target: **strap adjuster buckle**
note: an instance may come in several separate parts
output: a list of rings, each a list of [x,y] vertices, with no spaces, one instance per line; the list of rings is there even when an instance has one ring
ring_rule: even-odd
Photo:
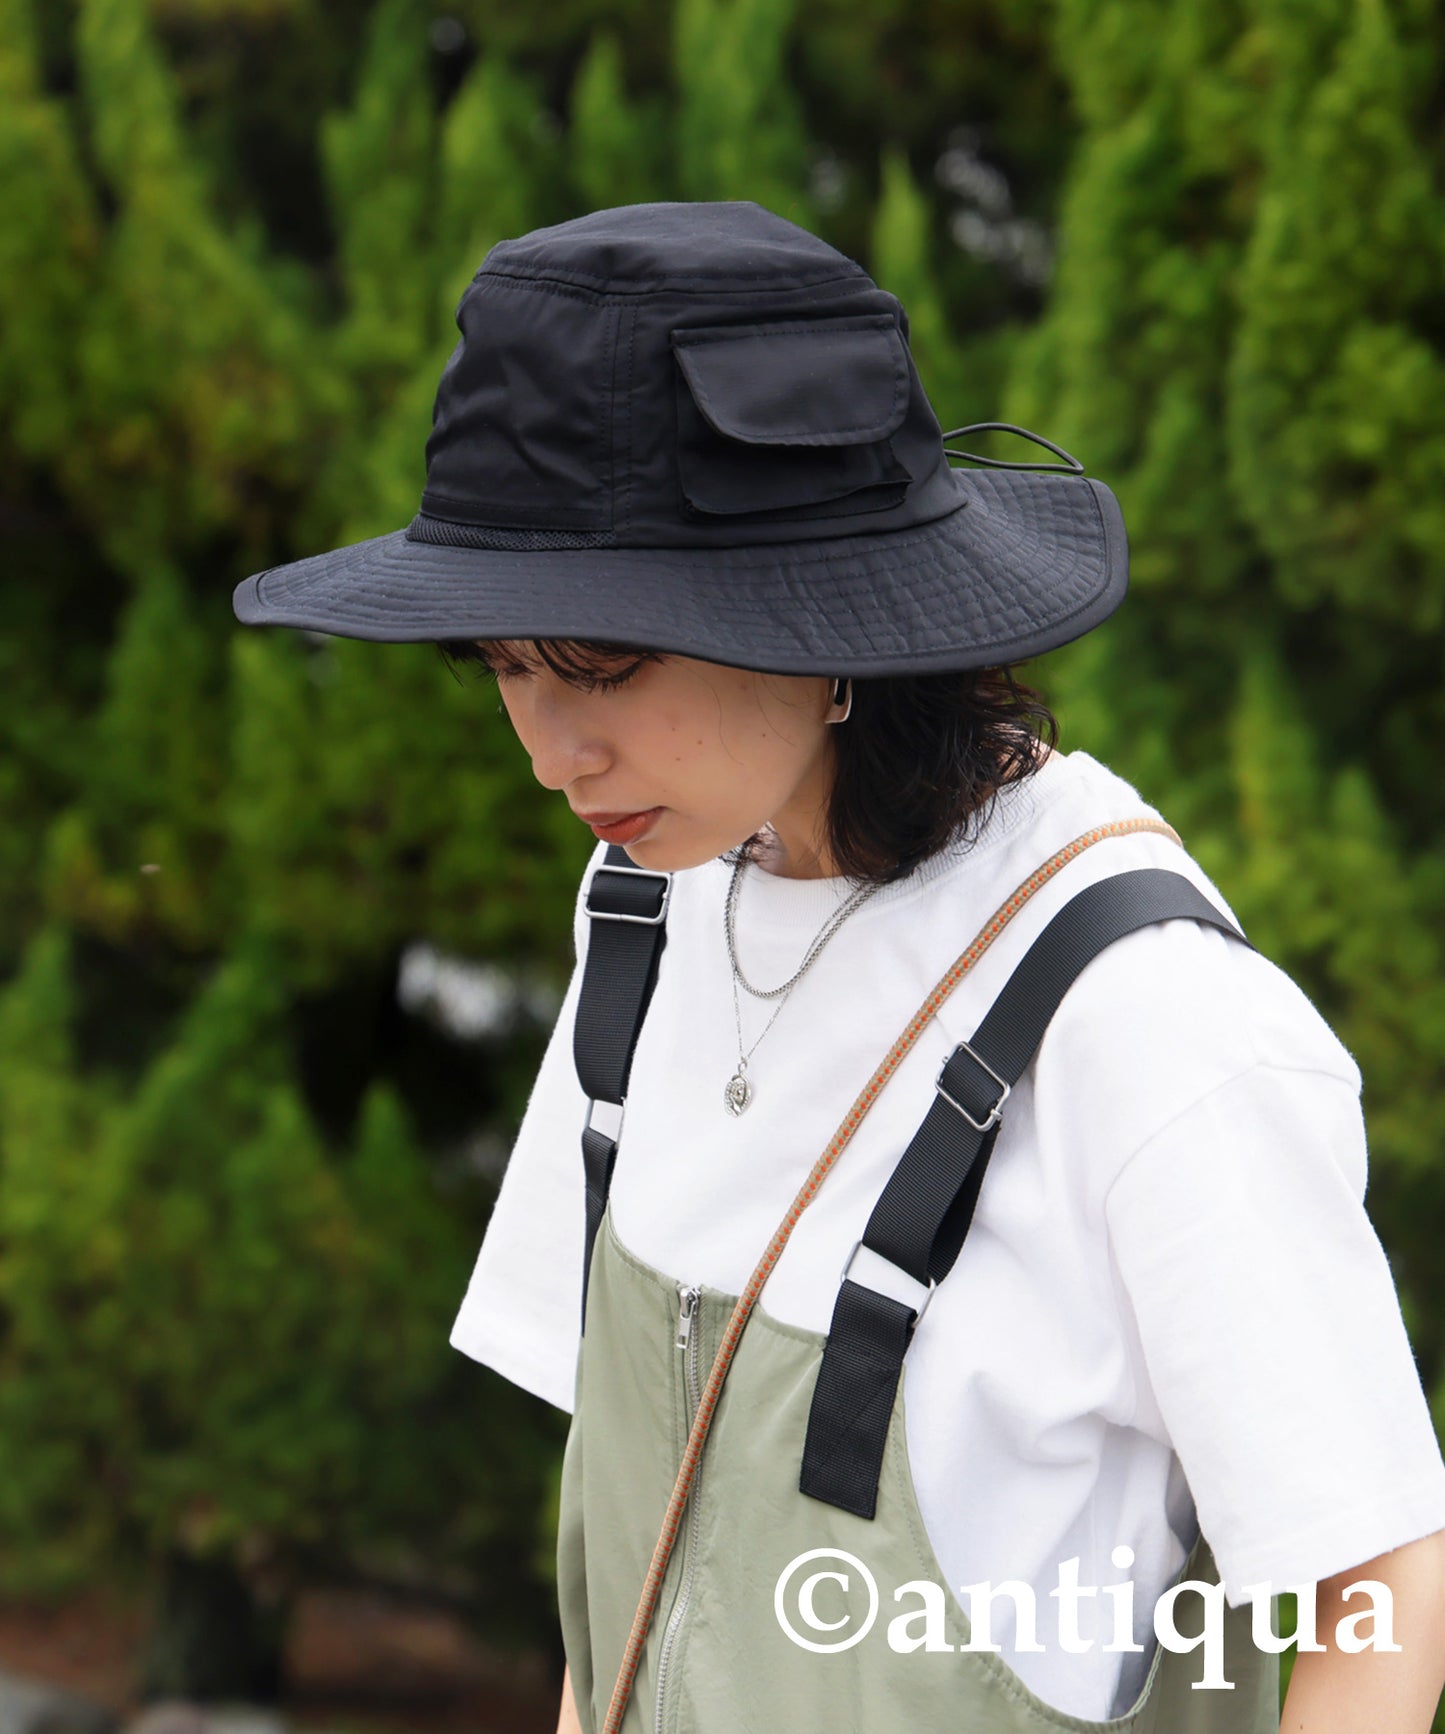
[[[978,1132],[985,1133],[1001,1122],[1001,1110],[1011,1093],[1011,1085],[991,1067],[987,1064],[969,1043],[962,1041],[944,1061],[935,1080],[935,1091]],[[949,1063],[961,1049],[1000,1087],[1001,1093],[992,1106],[986,1120],[978,1121],[944,1086],[943,1079]]]
[[[608,1138],[615,1148],[619,1142],[625,1113],[625,1100],[618,1105],[599,1098],[589,1099],[583,1132],[595,1131]],[[594,1117],[600,1111],[605,1124],[601,1125],[594,1124]]]
[[[851,1280],[861,1286],[911,1308],[915,1315],[912,1329],[916,1329],[932,1299],[937,1286],[936,1280],[930,1278],[926,1286],[893,1262],[863,1243],[861,1238],[854,1243],[839,1280]],[[869,1281],[850,1275],[854,1263],[861,1253],[875,1280]]]
[[[589,881],[584,906],[589,918],[649,925],[661,925],[665,919],[671,892],[672,874],[633,867],[626,867],[603,864],[596,869]],[[661,896],[659,908],[654,915],[637,914],[594,908],[591,894],[598,878],[603,874],[625,874],[661,882]]]

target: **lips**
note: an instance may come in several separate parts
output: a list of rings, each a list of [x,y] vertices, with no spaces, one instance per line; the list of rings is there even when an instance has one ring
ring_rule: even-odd
[[[650,809],[620,814],[592,813],[578,813],[577,816],[590,826],[596,836],[609,843],[624,844],[635,841],[650,828],[663,811],[660,806]]]

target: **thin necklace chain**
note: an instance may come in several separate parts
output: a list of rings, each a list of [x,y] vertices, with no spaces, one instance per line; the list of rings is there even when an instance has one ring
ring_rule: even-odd
[[[784,995],[802,979],[825,946],[845,920],[880,887],[875,883],[858,888],[835,911],[812,942],[798,970],[779,986],[769,990],[758,989],[748,981],[741,968],[736,951],[736,910],[743,870],[748,863],[743,858],[734,867],[725,909],[725,931],[728,953],[735,982],[756,998],[766,1000]]]
[[[739,1075],[745,1074],[747,1065],[756,1049],[776,1019],[785,1002],[780,1001],[762,1031],[749,1048],[744,1053],[739,1000],[738,1001],[736,977],[733,984],[733,998],[739,1054],[739,1058],[737,1070]]]
[[[724,924],[732,978],[732,991],[738,1047],[737,1066],[724,1091],[724,1104],[734,1117],[744,1112],[755,1092],[746,1072],[751,1056],[771,1028],[792,990],[807,972],[823,948],[848,917],[880,887],[876,883],[859,888],[836,910],[810,945],[801,965],[788,980],[772,990],[758,989],[747,981],[738,962],[735,935],[735,913],[743,869],[747,863],[745,857],[735,865],[726,903]],[[757,999],[778,1001],[762,1032],[745,1052],[738,989],[740,984]]]

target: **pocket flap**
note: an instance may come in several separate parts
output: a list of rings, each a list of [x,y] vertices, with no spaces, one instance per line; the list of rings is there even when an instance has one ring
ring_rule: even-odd
[[[900,426],[908,406],[910,386],[908,362],[902,334],[893,316],[886,314],[674,330],[670,335],[676,357],[698,409],[716,433],[751,445],[844,446],[880,441]]]

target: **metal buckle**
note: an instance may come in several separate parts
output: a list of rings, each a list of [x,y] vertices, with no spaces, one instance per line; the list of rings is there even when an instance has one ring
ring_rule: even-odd
[[[911,1308],[915,1311],[914,1330],[923,1317],[937,1287],[937,1281],[930,1278],[926,1287],[906,1271],[864,1244],[861,1238],[854,1243],[839,1280],[851,1280],[862,1286]],[[851,1268],[860,1251],[875,1265],[875,1275],[882,1278],[882,1282],[867,1282],[850,1276]],[[923,1297],[920,1305],[915,1298],[920,1292]],[[893,1291],[905,1289],[913,1294]]]
[[[625,1103],[615,1104],[594,1098],[589,1100],[587,1113],[584,1125],[584,1131],[597,1131],[610,1140],[614,1147],[620,1142],[622,1126],[625,1115]],[[594,1124],[594,1114],[601,1109],[605,1117],[616,1116],[615,1126],[598,1126]]]
[[[993,1106],[987,1119],[981,1122],[973,1118],[966,1108],[945,1089],[943,1083],[944,1072],[954,1056],[951,1052],[942,1065],[935,1081],[935,1090],[951,1106],[978,1132],[985,1133],[1001,1121],[1001,1109],[1011,1093],[1011,1085],[987,1064],[967,1042],[959,1042],[953,1052],[963,1049],[1001,1088],[1001,1094]]]
[[[602,864],[595,870],[589,882],[584,908],[590,918],[660,926],[665,919],[670,897],[672,875],[634,867],[624,867]],[[661,903],[657,913],[650,916],[594,909],[591,902],[592,890],[599,875],[604,873],[627,874],[662,881],[663,886]]]

